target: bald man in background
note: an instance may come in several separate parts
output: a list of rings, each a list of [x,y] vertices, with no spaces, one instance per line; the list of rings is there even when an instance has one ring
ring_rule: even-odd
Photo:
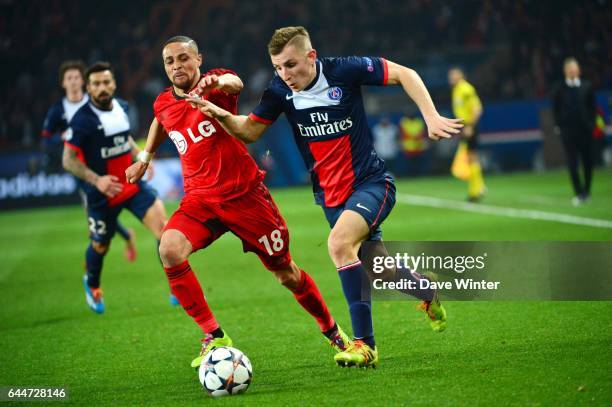
[[[590,198],[590,192],[592,180],[593,156],[593,140],[592,136],[596,118],[596,105],[594,93],[590,83],[580,79],[580,67],[576,58],[567,58],[563,65],[565,80],[554,89],[552,97],[552,105],[556,132],[560,134],[566,155],[568,167],[575,195],[572,199],[573,206],[579,206],[587,202]],[[583,179],[581,179],[579,171],[579,160],[583,168]]]

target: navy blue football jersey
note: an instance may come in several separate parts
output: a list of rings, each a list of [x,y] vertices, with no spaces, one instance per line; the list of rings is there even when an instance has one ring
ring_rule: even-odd
[[[293,92],[278,75],[273,78],[265,91],[259,104],[249,116],[253,120],[266,124],[273,123],[283,111],[290,122],[295,140],[305,163],[311,175],[316,202],[321,205],[332,207],[343,204],[358,186],[367,180],[392,179],[385,169],[384,161],[378,157],[373,146],[373,138],[368,125],[363,103],[361,89],[362,85],[386,85],[388,77],[387,63],[385,59],[376,57],[354,57],[324,58],[316,60],[316,78],[303,91]]]
[[[86,93],[80,102],[71,102],[65,97],[50,107],[45,118],[42,131],[42,137],[50,137],[59,134],[59,135],[69,128],[69,123],[76,112],[79,109],[89,101],[89,97]]]
[[[77,150],[77,157],[96,173],[100,175],[115,175],[123,185],[123,191],[111,199],[99,192],[96,187],[79,179],[79,185],[86,194],[88,206],[94,207],[107,204],[112,207],[134,196],[140,190],[140,185],[126,183],[125,171],[132,163],[131,146],[129,142],[130,128],[128,117],[128,106],[126,102],[113,98],[111,111],[98,110],[92,103],[87,103],[77,111],[71,121],[66,138],[65,147]]]

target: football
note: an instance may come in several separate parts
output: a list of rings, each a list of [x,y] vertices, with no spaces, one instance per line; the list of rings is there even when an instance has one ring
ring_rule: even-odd
[[[199,379],[203,387],[211,396],[216,397],[231,395],[236,395],[245,392],[249,386],[252,380],[252,367],[250,361],[246,355],[238,349],[231,347],[219,347],[209,352],[202,362],[199,369]]]

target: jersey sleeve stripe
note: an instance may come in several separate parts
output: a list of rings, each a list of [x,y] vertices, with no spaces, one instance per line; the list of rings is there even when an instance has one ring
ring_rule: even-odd
[[[64,141],[64,146],[73,150],[77,152],[77,160],[78,158],[81,162],[86,163],[83,151],[80,147],[74,145],[66,141],[65,143]]]
[[[81,153],[82,151],[83,150],[79,147],[75,145],[68,142],[64,142],[64,144],[65,146],[70,148],[74,150],[78,153]]]
[[[253,113],[250,113],[248,117],[252,120],[260,123],[268,125],[273,123],[273,120],[271,120],[260,117]]]
[[[383,67],[383,85],[385,85],[385,87],[388,83],[388,66],[387,62],[385,58],[381,58],[382,63]]]

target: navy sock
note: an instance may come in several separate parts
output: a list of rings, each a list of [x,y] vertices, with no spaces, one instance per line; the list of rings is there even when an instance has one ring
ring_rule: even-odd
[[[85,254],[86,262],[86,269],[88,281],[88,285],[93,288],[98,288],[100,285],[100,279],[102,268],[104,256],[96,252],[90,244],[86,250]]]
[[[421,300],[428,301],[432,301],[435,292],[432,288],[424,289],[419,289],[419,282],[422,280],[428,280],[427,278],[416,272],[412,272],[408,269],[400,268],[395,271],[396,272],[394,280],[395,282],[399,282],[402,280],[406,280],[413,281],[416,285],[416,289],[407,289],[409,288],[397,290],[401,292],[415,297]]]
[[[116,228],[116,230],[123,239],[127,241],[130,240],[130,236],[127,228],[117,221]]]
[[[375,345],[372,319],[370,286],[365,275],[365,271],[360,260],[353,263],[337,268],[342,285],[343,291],[349,307],[353,331],[355,338],[362,340],[373,348]]]

